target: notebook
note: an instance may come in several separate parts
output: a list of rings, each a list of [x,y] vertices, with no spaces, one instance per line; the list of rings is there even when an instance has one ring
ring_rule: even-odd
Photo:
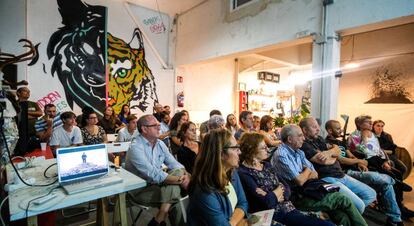
[[[60,184],[68,194],[73,194],[98,188],[122,182],[122,178],[115,175],[109,175],[109,166],[107,149],[105,144],[81,146],[63,148],[59,148],[56,150],[58,171],[58,179]]]
[[[106,144],[107,149],[108,153],[112,153],[127,152],[129,149],[131,145],[131,142],[118,142],[114,143],[110,143]]]

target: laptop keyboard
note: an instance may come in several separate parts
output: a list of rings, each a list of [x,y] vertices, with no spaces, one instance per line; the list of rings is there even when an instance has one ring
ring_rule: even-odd
[[[73,194],[99,188],[104,187],[118,183],[122,183],[123,179],[117,176],[113,176],[105,175],[105,176],[94,179],[78,182],[66,185],[63,186],[67,193],[69,194]]]

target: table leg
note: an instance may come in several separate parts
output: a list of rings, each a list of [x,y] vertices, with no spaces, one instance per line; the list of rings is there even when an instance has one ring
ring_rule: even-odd
[[[30,216],[32,217],[28,217],[27,220],[27,226],[36,226],[38,225],[37,220],[37,216]]]
[[[117,199],[116,203],[113,217],[114,221],[114,224],[112,225],[116,225],[127,226],[127,219],[126,200],[126,193],[121,193],[117,195]]]
[[[108,208],[108,203],[105,197],[100,199],[98,199],[97,206],[97,217],[96,221],[97,225],[102,226],[108,226],[109,224],[109,215],[107,210]]]

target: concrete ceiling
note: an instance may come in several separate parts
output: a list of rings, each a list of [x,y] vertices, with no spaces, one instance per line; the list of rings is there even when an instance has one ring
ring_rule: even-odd
[[[198,5],[208,0],[126,0],[127,2],[142,6],[150,9],[158,11],[158,7],[159,7],[159,11],[160,11],[169,15],[172,17],[177,14],[181,14],[192,8],[197,6]],[[158,2],[158,6],[157,5]]]

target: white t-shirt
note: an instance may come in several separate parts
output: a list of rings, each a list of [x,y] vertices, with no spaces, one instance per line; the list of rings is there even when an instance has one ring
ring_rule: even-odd
[[[228,189],[229,193],[228,192],[228,197],[232,206],[233,211],[234,211],[238,202],[238,200],[236,192],[232,184],[229,181],[229,184],[225,187]]]
[[[132,133],[134,134],[130,134],[127,127],[123,127],[125,128],[120,129],[118,133],[118,135],[116,139],[116,142],[127,142],[131,141],[137,137],[138,135],[139,134],[137,129]]]
[[[50,146],[54,146],[58,145],[60,147],[68,147],[75,144],[82,144],[83,142],[80,128],[76,126],[73,127],[71,132],[66,132],[68,131],[64,130],[63,126],[57,127],[59,128],[54,129],[51,138],[50,142]]]

